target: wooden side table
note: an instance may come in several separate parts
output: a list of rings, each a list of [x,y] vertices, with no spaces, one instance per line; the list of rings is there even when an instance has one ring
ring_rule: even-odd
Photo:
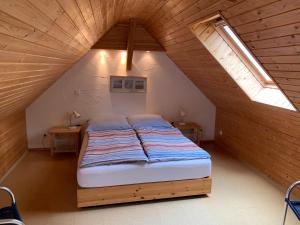
[[[172,122],[173,126],[179,129],[183,134],[189,138],[199,146],[200,144],[200,140],[202,136],[202,127],[196,123],[192,122],[187,122],[184,124],[179,123],[181,122]]]
[[[52,155],[56,152],[75,152],[77,156],[78,154],[80,149],[81,141],[81,126],[76,126],[78,127],[71,127],[73,128],[67,127],[53,127],[48,130],[48,133],[50,137],[50,143],[51,155]]]

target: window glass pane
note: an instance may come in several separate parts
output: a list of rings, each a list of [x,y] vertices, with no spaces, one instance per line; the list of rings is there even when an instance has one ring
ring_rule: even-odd
[[[225,25],[224,28],[224,29],[226,32],[232,39],[236,44],[239,47],[249,60],[255,67],[263,77],[266,81],[271,82],[272,82],[272,80],[269,76],[257,61],[248,50],[240,40],[231,29],[229,26]]]

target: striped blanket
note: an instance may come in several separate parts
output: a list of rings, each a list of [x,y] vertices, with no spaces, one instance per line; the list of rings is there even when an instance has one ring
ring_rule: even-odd
[[[137,129],[138,135],[142,142],[145,151],[148,157],[149,162],[166,161],[178,160],[201,159],[205,159],[210,158],[210,155],[187,138],[183,136],[181,132],[176,128],[149,128],[147,129]]]
[[[88,132],[89,137],[88,144],[86,151],[81,161],[80,166],[81,168],[112,164],[120,163],[137,162],[142,161],[144,162],[148,160],[142,148],[134,130],[130,129],[125,130],[120,130],[98,131]]]

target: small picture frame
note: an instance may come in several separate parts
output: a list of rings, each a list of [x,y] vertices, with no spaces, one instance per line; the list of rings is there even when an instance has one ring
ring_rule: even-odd
[[[135,89],[138,90],[144,90],[145,88],[145,84],[144,80],[135,80]]]
[[[147,82],[147,78],[143,77],[127,76],[110,76],[110,91],[112,92],[116,92],[135,93],[144,93],[146,92]]]
[[[115,79],[113,83],[113,88],[116,89],[122,89],[123,87],[123,80],[121,79]]]
[[[126,79],[124,80],[125,84],[124,82],[124,88],[130,90],[134,88],[134,80],[130,79]]]

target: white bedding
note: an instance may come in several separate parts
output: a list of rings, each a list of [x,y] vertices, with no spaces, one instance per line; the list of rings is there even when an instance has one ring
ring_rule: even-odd
[[[190,160],[174,161],[150,163],[139,163],[121,164],[107,165],[85,168],[78,168],[77,173],[77,180],[80,187],[100,187],[122,185],[142,183],[157,182],[178,180],[193,179],[206,177],[211,175],[211,159],[197,159],[195,160]],[[82,146],[80,160],[84,153],[87,143],[87,135],[85,135]]]

